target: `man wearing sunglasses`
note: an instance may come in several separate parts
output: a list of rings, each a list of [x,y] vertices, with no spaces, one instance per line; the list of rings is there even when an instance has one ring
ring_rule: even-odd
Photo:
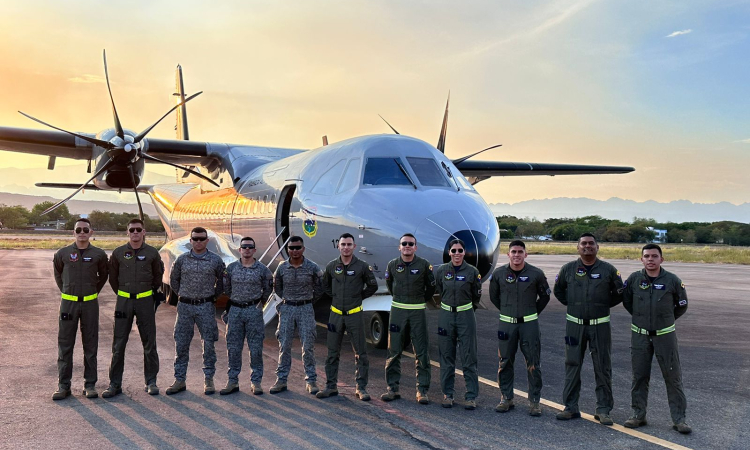
[[[355,377],[357,386],[354,394],[362,401],[370,401],[370,394],[365,390],[368,382],[369,362],[366,351],[365,330],[363,315],[362,300],[373,295],[378,289],[377,281],[370,266],[352,254],[356,246],[352,234],[343,233],[338,240],[339,257],[328,264],[323,274],[323,287],[325,292],[332,300],[329,318],[327,339],[328,355],[326,361],[326,388],[316,394],[317,399],[338,395],[337,385],[340,353],[344,332],[350,335],[356,363]]]
[[[275,292],[283,301],[278,307],[279,322],[276,334],[279,342],[279,353],[276,384],[271,388],[270,393],[278,393],[287,389],[287,380],[291,366],[291,349],[296,324],[302,346],[302,356],[305,372],[306,389],[311,395],[318,392],[314,347],[316,336],[316,326],[313,305],[322,295],[322,272],[316,264],[303,256],[305,249],[303,239],[299,236],[292,236],[287,246],[289,260],[279,264],[274,277]]]
[[[221,257],[207,249],[208,239],[207,230],[202,227],[194,227],[190,234],[191,250],[179,256],[173,265],[170,276],[170,285],[178,295],[179,301],[174,329],[175,347],[175,361],[174,365],[175,381],[165,392],[170,395],[186,390],[186,376],[188,364],[190,344],[194,335],[194,329],[197,324],[203,345],[204,394],[209,395],[215,393],[214,379],[216,356],[214,344],[218,337],[218,329],[215,317],[215,302],[217,297],[223,293],[223,276],[225,265]]]
[[[431,376],[427,322],[425,311],[426,303],[431,301],[436,288],[432,265],[426,260],[416,255],[417,241],[414,235],[407,233],[400,238],[399,252],[401,256],[389,261],[385,274],[386,286],[393,297],[390,318],[388,349],[388,357],[385,368],[388,391],[380,396],[382,401],[390,401],[400,398],[399,388],[401,373],[401,357],[407,338],[411,338],[416,356],[417,388],[416,399],[419,404],[429,404],[428,392],[430,386]]]
[[[229,299],[226,315],[226,335],[228,362],[228,379],[226,387],[220,391],[220,395],[226,395],[239,391],[239,375],[241,371],[244,342],[247,339],[250,358],[251,390],[256,396],[263,393],[261,383],[264,369],[262,352],[265,333],[265,325],[262,312],[257,306],[270,296],[273,290],[273,275],[266,266],[253,257],[256,251],[255,242],[252,237],[243,237],[240,241],[240,259],[229,264],[224,273],[224,289]]]
[[[90,244],[89,240],[94,231],[89,219],[81,218],[76,221],[74,228],[75,242],[71,245],[58,250],[53,259],[54,276],[62,297],[59,312],[58,350],[58,389],[53,393],[52,400],[61,400],[71,395],[71,384],[73,365],[73,353],[79,321],[84,355],[84,385],[83,394],[88,398],[97,398],[98,394],[95,387],[97,380],[97,363],[99,316],[98,294],[106,283],[108,275],[107,255],[104,251]]]
[[[475,410],[478,391],[476,320],[474,310],[478,307],[481,297],[481,275],[475,267],[465,262],[465,243],[459,239],[455,239],[448,243],[451,261],[438,267],[435,274],[437,291],[441,296],[441,307],[438,318],[438,339],[440,359],[440,372],[441,386],[444,397],[441,405],[446,408],[452,408],[454,401],[455,366],[457,347],[460,347],[466,391],[464,408],[468,410]]]
[[[525,262],[527,255],[524,242],[519,240],[509,242],[508,253],[509,263],[498,268],[493,272],[490,284],[490,300],[499,309],[498,348],[499,361],[498,382],[501,392],[501,402],[496,406],[495,412],[506,412],[514,407],[514,364],[519,345],[526,362],[530,406],[529,415],[539,417],[542,413],[539,402],[542,386],[542,378],[540,360],[541,349],[538,316],[549,302],[551,291],[543,271]]]
[[[124,368],[125,351],[135,316],[144,352],[144,367],[145,389],[150,395],[157,395],[159,391],[156,380],[159,369],[159,360],[156,344],[156,333],[155,310],[157,306],[158,290],[161,286],[164,267],[160,254],[155,248],[145,243],[146,230],[142,220],[134,218],[127,224],[128,243],[115,249],[110,257],[110,284],[117,297],[114,315],[114,332],[112,348],[112,358],[109,371],[110,385],[101,395],[105,398],[110,398],[122,393],[122,380]]]

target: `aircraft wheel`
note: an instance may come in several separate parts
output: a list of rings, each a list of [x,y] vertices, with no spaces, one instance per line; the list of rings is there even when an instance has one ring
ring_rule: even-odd
[[[369,324],[370,336],[375,347],[382,349],[387,348],[388,338],[388,325],[389,313],[381,311],[382,312],[375,312],[371,317]]]

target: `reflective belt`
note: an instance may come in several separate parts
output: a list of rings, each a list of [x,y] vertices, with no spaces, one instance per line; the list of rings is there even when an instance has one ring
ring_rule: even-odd
[[[566,316],[567,320],[580,325],[596,325],[610,322],[610,316],[603,317],[601,318],[588,320],[584,319],[580,319],[573,316],[567,313]]]
[[[473,308],[473,303],[469,303],[459,306],[455,307],[447,305],[441,302],[441,308],[447,311],[456,312],[464,311],[469,310]]]
[[[342,315],[348,315],[363,311],[363,307],[359,306],[350,310],[346,311],[342,311],[337,308],[333,306],[331,306],[331,311],[332,311],[337,314]]]
[[[509,323],[523,323],[532,321],[538,319],[538,313],[533,314],[517,318],[500,314],[499,316],[501,321]]]
[[[426,303],[413,304],[399,303],[401,302],[392,301],[392,306],[397,308],[410,310],[414,310],[425,309],[426,307]]]
[[[133,298],[140,299],[146,297],[152,296],[153,294],[153,290],[151,290],[144,292],[136,294],[130,294],[130,293],[119,290],[118,289],[117,294],[117,295],[126,298]]]
[[[63,293],[61,295],[62,299],[68,300],[71,301],[90,301],[98,298],[98,293],[93,294],[86,296],[76,296]]]
[[[650,331],[639,327],[631,323],[631,330],[637,333],[650,336],[658,336],[670,333],[676,331],[675,325],[674,324],[668,327],[658,330],[654,331]]]

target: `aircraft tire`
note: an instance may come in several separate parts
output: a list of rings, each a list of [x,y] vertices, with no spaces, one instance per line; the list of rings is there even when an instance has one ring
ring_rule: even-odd
[[[368,329],[373,345],[377,348],[382,349],[387,348],[388,342],[388,330],[389,312],[377,311],[371,316]]]

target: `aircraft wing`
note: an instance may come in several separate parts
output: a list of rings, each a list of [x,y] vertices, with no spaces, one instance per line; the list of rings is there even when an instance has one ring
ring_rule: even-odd
[[[482,180],[495,176],[521,176],[544,175],[552,176],[559,175],[581,175],[604,174],[622,174],[634,171],[634,167],[567,164],[537,163],[490,161],[478,161],[466,160],[455,165],[465,177]]]
[[[0,150],[4,150],[23,153],[84,160],[91,159],[93,144],[72,135],[63,132],[6,127],[0,127]],[[96,135],[86,133],[78,133],[92,138]]]

